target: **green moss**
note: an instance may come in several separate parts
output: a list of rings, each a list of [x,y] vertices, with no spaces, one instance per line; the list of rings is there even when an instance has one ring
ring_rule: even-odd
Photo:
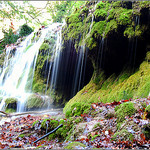
[[[86,7],[85,7],[83,8],[82,9],[80,13],[81,14],[85,14],[86,17],[89,11],[90,10]]]
[[[134,29],[132,26],[130,26],[126,28],[124,32],[124,36],[127,36],[129,38],[134,37],[135,34]]]
[[[106,21],[100,21],[96,23],[95,22],[91,31],[91,34],[96,38],[100,37],[101,35],[102,37],[105,29],[106,23]]]
[[[68,24],[73,23],[77,23],[81,21],[81,17],[79,17],[80,13],[77,13],[73,14],[68,17],[66,17],[66,23]]]
[[[41,80],[39,81],[38,81],[35,83],[33,85],[32,91],[36,93],[43,93],[44,92],[46,88],[46,84],[44,84]]]
[[[78,117],[75,121],[76,125],[77,124],[82,121],[83,121],[83,118],[82,117]]]
[[[59,122],[56,120],[48,119],[44,119],[41,124],[41,128],[46,129],[44,130],[48,129],[50,131],[54,129],[58,126]]]
[[[148,51],[146,55],[146,59],[145,57],[146,61],[150,61],[150,51]]]
[[[45,50],[49,49],[49,44],[47,43],[43,43],[40,47],[39,51],[40,50]]]
[[[96,9],[100,9],[105,8],[105,2],[104,4],[101,0],[96,6]]]
[[[115,113],[117,118],[117,122],[121,122],[125,120],[125,116],[127,116],[131,117],[135,112],[136,111],[132,102],[128,102],[124,103],[120,105],[118,105],[120,106],[116,108],[118,109],[115,108],[116,113]]]
[[[50,141],[56,138],[56,133],[53,133],[48,136],[48,140]]]
[[[63,148],[66,149],[78,149],[78,147],[87,147],[85,145],[79,142],[71,142],[73,143],[69,143],[66,147]]]
[[[16,110],[12,108],[6,108],[5,112],[8,113],[12,113],[16,112]]]
[[[21,138],[25,137],[25,134],[21,134],[17,137],[21,137]]]
[[[32,127],[36,126],[34,125],[38,123],[39,123],[38,119],[37,121],[33,122]]]
[[[88,111],[91,107],[89,104],[79,103],[74,103],[71,107],[71,109],[68,109],[66,112],[66,117],[75,116],[81,116],[79,115],[83,114]]]
[[[121,7],[122,4],[121,1],[117,1],[115,2],[116,1],[112,2],[112,7],[117,8],[117,7]]]
[[[120,25],[124,25],[131,24],[132,18],[132,10],[122,9],[123,11],[120,13],[118,18],[116,18]]]
[[[123,130],[117,132],[113,135],[112,140],[118,141],[118,139],[124,141],[132,141],[134,138],[134,136],[129,132],[125,129],[121,129]]]
[[[26,107],[29,109],[37,108],[41,108],[44,104],[44,102],[40,95],[34,94],[30,95],[27,99],[26,103]]]
[[[6,99],[5,100],[6,105],[7,104],[16,103],[18,102],[17,98],[8,98]]]
[[[106,9],[96,9],[96,11],[94,13],[96,19],[99,19],[102,20],[100,19],[104,20],[106,18],[107,14],[107,13]]]
[[[111,21],[107,23],[105,30],[105,36],[107,36],[113,31],[115,31],[116,33],[117,29],[118,26],[117,23],[115,20],[111,20]]]

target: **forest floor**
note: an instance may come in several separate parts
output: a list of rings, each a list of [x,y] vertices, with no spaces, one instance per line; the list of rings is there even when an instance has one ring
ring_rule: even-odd
[[[150,105],[150,101],[149,98],[142,98],[144,99],[127,100],[123,100],[119,102],[107,103],[108,104],[99,103],[95,103],[91,105],[92,110],[92,114],[81,114],[81,116],[77,116],[73,118],[75,119],[82,118],[80,122],[74,124],[74,134],[72,134],[72,141],[70,140],[62,142],[59,142],[57,138],[54,140],[48,141],[47,138],[41,140],[36,143],[34,143],[38,138],[42,137],[45,133],[45,131],[41,131],[40,127],[36,129],[31,125],[37,120],[43,120],[49,118],[58,120],[61,118],[67,120],[62,112],[63,111],[57,111],[33,114],[28,114],[17,116],[5,117],[1,114],[0,129],[0,149],[33,149],[37,148],[48,149],[65,149],[63,148],[71,149],[69,148],[78,149],[106,148],[115,149],[150,149],[150,120],[145,111],[145,106]],[[126,116],[124,120],[119,124],[115,112],[115,107],[123,103],[128,103],[130,100],[136,108],[136,112],[131,116]],[[93,111],[95,115],[93,117]],[[65,147],[68,145],[70,147]]]

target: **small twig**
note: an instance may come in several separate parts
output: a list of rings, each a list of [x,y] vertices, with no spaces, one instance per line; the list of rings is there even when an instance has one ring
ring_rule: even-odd
[[[11,115],[3,111],[0,111],[0,113],[2,113],[6,115],[7,117],[11,117],[9,116]]]
[[[58,129],[64,125],[61,124],[53,130],[48,133],[35,141],[32,143],[35,143],[44,138],[53,133]]]

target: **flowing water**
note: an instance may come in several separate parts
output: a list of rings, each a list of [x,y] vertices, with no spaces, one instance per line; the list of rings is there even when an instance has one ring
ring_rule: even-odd
[[[48,33],[49,32],[56,32],[57,25],[53,23],[50,27],[41,30],[41,35],[40,35],[38,40],[36,41],[32,39],[35,35],[35,33],[31,33],[19,46],[17,46],[14,55],[12,52],[12,47],[8,47],[6,50],[6,55],[3,67],[1,72],[0,79],[0,97],[2,97],[3,98],[0,105],[0,110],[4,109],[5,103],[5,99],[9,97],[13,97],[18,99],[17,111],[20,112],[24,111],[24,106],[26,99],[31,93],[31,91],[33,79],[36,63],[37,58],[40,46],[41,46],[44,41],[44,39]],[[58,47],[59,42],[56,43],[56,48],[55,55],[57,54],[60,49]],[[54,65],[53,70],[55,72],[53,76],[58,72],[54,70],[55,66],[57,71],[57,62],[54,61]],[[54,84],[57,80],[53,77],[54,83],[53,81]],[[55,57],[54,60],[56,59]]]

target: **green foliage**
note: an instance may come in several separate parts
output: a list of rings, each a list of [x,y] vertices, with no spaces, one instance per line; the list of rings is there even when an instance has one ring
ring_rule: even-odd
[[[125,116],[127,116],[131,117],[135,112],[136,111],[132,102],[128,102],[121,104],[117,107],[115,109],[116,113],[115,113],[117,118],[117,122],[121,122],[125,120]]]
[[[19,37],[18,35],[14,34],[11,28],[10,28],[8,32],[3,30],[4,36],[4,37],[3,41],[4,45],[15,43]]]
[[[51,3],[53,4],[48,5],[47,9],[50,13],[52,16],[53,22],[62,22],[65,17],[71,14],[74,10],[78,9],[81,5],[85,3],[83,0],[83,2],[77,1],[76,2],[70,1],[68,1],[56,2],[58,1]],[[85,13],[86,11],[84,10],[83,12]]]
[[[33,29],[26,24],[25,24],[21,26],[19,33],[19,35],[23,37],[23,36],[27,36],[28,35],[32,32],[33,32]]]

